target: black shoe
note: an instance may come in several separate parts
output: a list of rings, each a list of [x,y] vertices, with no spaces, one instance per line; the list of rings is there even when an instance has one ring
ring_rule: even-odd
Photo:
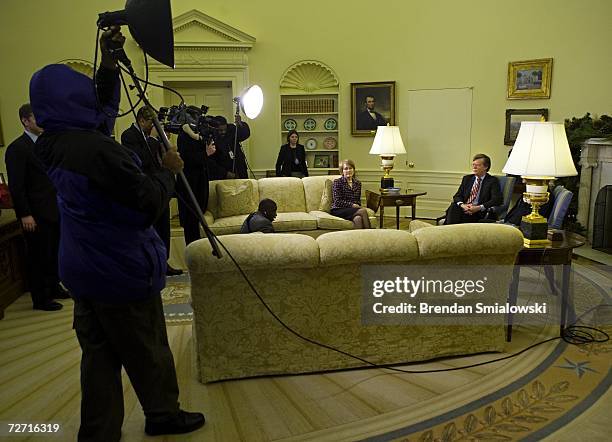
[[[147,420],[145,424],[145,433],[150,436],[172,434],[180,434],[192,432],[202,427],[205,423],[205,418],[202,413],[179,410],[178,414],[162,422],[150,422]]]
[[[167,265],[167,269],[166,274],[168,276],[177,276],[183,274],[183,270],[181,269],[176,269],[172,267],[169,265]]]
[[[53,296],[54,299],[70,299],[71,297],[68,291],[65,289],[60,285],[59,284]]]
[[[44,304],[34,304],[33,308],[34,310],[53,311],[57,311],[62,309],[63,305],[57,302],[51,301]]]

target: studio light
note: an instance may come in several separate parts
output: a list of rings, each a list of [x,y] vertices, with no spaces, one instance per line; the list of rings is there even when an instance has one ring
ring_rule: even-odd
[[[99,28],[107,28],[113,25],[127,25],[132,36],[145,53],[166,66],[174,68],[174,44],[170,0],[127,0],[124,10],[100,13],[97,24]]]
[[[241,109],[249,119],[255,119],[259,114],[263,106],[263,93],[261,88],[257,85],[254,85],[250,87],[239,97],[234,98],[234,101],[239,105]]]

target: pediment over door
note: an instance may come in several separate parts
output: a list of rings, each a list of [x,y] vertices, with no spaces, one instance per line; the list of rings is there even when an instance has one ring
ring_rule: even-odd
[[[256,41],[254,37],[234,27],[194,9],[178,16],[173,19],[175,63],[175,69],[184,69],[214,66],[244,66],[248,64],[247,52],[252,48]],[[163,70],[163,66],[152,59],[151,66],[154,70]]]

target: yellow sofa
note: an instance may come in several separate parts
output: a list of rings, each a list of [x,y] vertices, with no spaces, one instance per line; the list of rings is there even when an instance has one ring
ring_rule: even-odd
[[[320,210],[322,197],[326,186],[326,181],[335,179],[339,176],[319,176],[307,177],[302,179],[290,177],[262,178],[258,180],[244,179],[213,181],[209,183],[209,199],[205,214],[205,218],[212,231],[217,235],[224,235],[238,233],[244,221],[249,214],[256,211],[260,200],[267,198],[274,200],[278,207],[278,215],[273,224],[276,232],[282,232],[303,233],[312,236],[317,236],[328,231],[353,229],[352,222],[330,215],[327,211]],[[375,213],[368,209],[371,219],[375,219]],[[329,184],[327,192],[332,188]]]
[[[361,325],[361,266],[368,264],[435,265],[500,265],[502,270],[495,273],[502,290],[495,291],[495,302],[505,303],[515,257],[523,243],[521,232],[512,227],[495,224],[465,224],[422,229],[411,232],[392,230],[349,230],[323,234],[316,238],[297,234],[275,234],[227,235],[219,238],[240,265],[271,309],[290,326],[303,335],[379,364],[419,361],[438,357],[503,350],[505,344],[503,319],[492,325]],[[364,366],[362,362],[298,339],[274,319],[252,292],[225,252],[221,260],[213,257],[207,240],[200,240],[187,246],[186,257],[191,277],[192,303],[194,311],[194,337],[200,381],[205,382],[264,375],[314,372]]]

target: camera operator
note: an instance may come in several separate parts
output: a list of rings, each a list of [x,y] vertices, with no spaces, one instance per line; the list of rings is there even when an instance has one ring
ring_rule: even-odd
[[[240,178],[244,179],[248,178],[248,173],[245,155],[243,151],[240,143],[246,140],[250,137],[250,129],[247,123],[242,121],[239,115],[235,115],[235,124],[228,124],[224,116],[216,116],[217,128],[215,135],[215,143],[217,152],[213,159],[216,164],[215,175],[210,179],[229,179]]]
[[[44,131],[34,147],[57,191],[61,233],[59,257],[60,277],[75,299],[74,328],[82,350],[81,371],[81,423],[78,436],[79,441],[120,441],[124,413],[121,368],[125,369],[145,414],[145,432],[150,435],[187,433],[201,427],[205,421],[203,414],[185,412],[178,407],[179,392],[172,352],[169,346],[160,292],[165,283],[164,245],[150,225],[167,206],[174,183],[167,173],[143,174],[128,151],[109,136],[118,110],[120,94],[119,73],[110,51],[111,46],[122,48],[125,40],[118,26],[112,26],[100,39],[102,58],[95,85],[90,78],[62,64],[48,65],[34,74],[30,82],[30,97],[34,115]],[[175,151],[167,151],[162,159],[163,167],[175,173],[182,169],[183,161]]]
[[[195,133],[189,124],[184,124],[177,140],[178,151],[184,160],[185,164],[183,172],[203,212],[207,209],[209,190],[209,183],[208,158],[215,153],[215,143],[210,136],[203,137],[200,133]],[[199,222],[196,211],[191,205],[191,200],[182,182],[178,180],[176,188],[180,223],[184,230],[185,241],[186,245],[201,238]],[[194,112],[200,112],[198,108],[189,106],[189,111]]]
[[[169,175],[172,180],[175,176],[168,170],[163,168],[162,163],[163,152],[162,145],[152,134],[157,134],[153,125],[154,111],[148,107],[144,106],[138,110],[136,117],[136,123],[132,125],[121,134],[121,143],[133,151],[138,157],[140,161],[142,172],[150,176],[156,173],[165,173]],[[156,231],[166,246],[166,260],[168,259],[170,250],[170,210],[168,204],[157,220],[155,220],[153,226]],[[167,276],[174,276],[182,274],[182,270],[172,268],[168,263],[166,273]]]

